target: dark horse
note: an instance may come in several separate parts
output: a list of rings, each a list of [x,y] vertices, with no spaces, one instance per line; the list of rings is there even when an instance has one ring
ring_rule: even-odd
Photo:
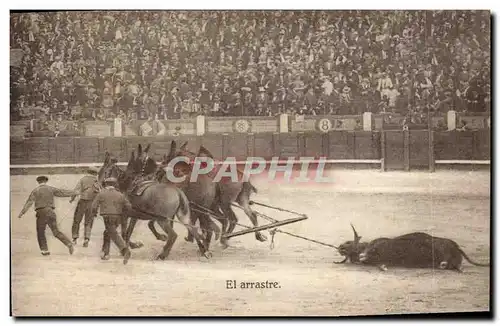
[[[138,220],[149,220],[148,225],[153,232],[154,226],[154,220],[164,230],[167,235],[163,251],[157,258],[163,260],[167,258],[177,238],[177,234],[173,228],[173,224],[175,216],[187,229],[189,233],[195,238],[202,256],[203,254],[208,259],[211,255],[202,243],[201,238],[196,231],[195,227],[191,223],[189,202],[185,194],[178,188],[168,184],[150,181],[148,185],[144,185],[143,178],[144,169],[150,165],[148,156],[144,159],[141,145],[139,144],[137,158],[133,151],[125,171],[121,171],[115,164],[109,164],[102,167],[102,172],[98,175],[104,178],[116,173],[120,191],[126,194],[132,205],[133,211],[128,214],[131,219],[125,235],[125,240],[128,242]],[[139,185],[143,190],[138,194],[135,190]],[[156,234],[159,239],[159,234],[155,231]],[[145,152],[149,149],[149,145]]]
[[[239,204],[251,221],[254,226],[258,226],[257,214],[250,208],[250,195],[258,190],[249,181],[241,181],[242,172],[238,171],[238,180],[236,183],[224,178],[219,182],[212,182],[215,176],[214,173],[203,174],[198,177],[196,182],[192,183],[188,186],[197,190],[191,195],[201,197],[211,195],[215,192],[217,205],[214,204],[203,207],[210,208],[217,213],[221,210],[225,217],[215,218],[221,222],[223,234],[232,233],[238,221],[237,217],[231,207],[233,203]],[[191,163],[198,157],[208,157],[214,160],[214,156],[205,147],[201,146],[196,154],[187,150],[187,141],[177,150],[176,142],[172,140],[169,155],[164,156],[163,161],[157,173],[158,180],[165,179],[166,173],[164,169],[170,161],[177,157],[181,156],[188,157]],[[257,231],[255,232],[257,240],[262,241],[268,240],[264,235]],[[227,248],[227,240],[221,237],[221,243]],[[174,167],[175,170],[178,164],[185,167],[185,163],[179,162]],[[193,215],[192,219],[195,223],[197,216]],[[191,237],[188,235],[187,241],[193,241]],[[186,195],[191,199],[189,189]],[[191,171],[190,167],[186,170]]]
[[[155,160],[146,155],[142,160],[144,178],[149,180],[154,179],[163,183],[170,184],[182,190],[186,195],[189,200],[191,206],[191,219],[193,226],[199,220],[201,229],[204,236],[204,244],[206,249],[210,248],[210,243],[214,232],[217,240],[221,232],[220,228],[212,221],[211,216],[200,210],[199,206],[213,209],[214,211],[218,211],[217,192],[217,185],[211,181],[213,180],[206,176],[202,176],[194,182],[189,182],[189,175],[187,179],[188,182],[171,182],[165,178],[160,181],[157,177],[157,172],[161,169],[157,165]],[[190,168],[189,164],[181,163],[175,166],[178,174],[181,170],[183,174],[189,174]],[[192,241],[192,237],[189,233],[187,240]],[[154,224],[150,228],[155,234]],[[175,144],[174,140],[171,144]]]

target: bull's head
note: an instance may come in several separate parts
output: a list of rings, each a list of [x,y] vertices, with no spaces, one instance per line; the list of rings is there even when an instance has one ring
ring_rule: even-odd
[[[361,235],[360,237],[351,222],[351,226],[354,234],[354,241],[347,241],[340,245],[338,249],[339,254],[345,257],[343,261],[339,262],[334,262],[338,264],[341,263],[345,263],[348,259],[352,262],[359,262],[359,254],[364,248],[366,244],[364,243],[360,243]]]

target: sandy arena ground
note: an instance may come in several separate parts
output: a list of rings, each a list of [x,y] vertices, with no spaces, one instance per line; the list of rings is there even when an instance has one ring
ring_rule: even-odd
[[[11,176],[12,266],[13,316],[47,315],[88,316],[119,315],[192,316],[293,315],[322,316],[471,311],[489,311],[490,268],[471,265],[464,261],[464,274],[449,271],[416,269],[392,269],[384,273],[373,267],[332,264],[342,258],[332,249],[277,233],[274,250],[269,249],[270,242],[260,243],[250,234],[232,239],[229,248],[223,251],[218,243],[212,246],[213,258],[209,261],[198,257],[196,246],[183,240],[187,230],[178,224],[174,227],[180,235],[167,261],[153,261],[164,244],[152,237],[145,222],[139,222],[132,239],[144,241],[145,247],[134,251],[130,262],[125,267],[114,246],[111,261],[102,262],[99,257],[103,226],[102,218],[96,219],[89,249],[79,245],[71,257],[64,246],[47,231],[51,256],[41,257],[36,240],[35,215],[32,208],[20,221],[17,216],[32,188],[36,186],[35,176]],[[392,172],[333,170],[334,183],[326,185],[271,184],[263,180],[253,181],[260,192],[253,196],[254,200],[308,214],[309,220],[282,227],[281,229],[333,244],[339,244],[353,238],[349,223],[353,223],[365,241],[382,236],[395,236],[414,231],[421,231],[456,240],[469,256],[479,262],[490,262],[490,172],[440,171],[432,174],[425,172]],[[56,199],[57,212],[61,230],[69,236],[76,201],[70,205],[69,198]],[[245,281],[277,281],[281,286],[276,289],[226,289],[226,280]],[[80,175],[53,175],[49,184],[73,189]],[[260,210],[280,220],[293,216],[262,209]],[[249,220],[240,211],[240,223],[250,225]]]

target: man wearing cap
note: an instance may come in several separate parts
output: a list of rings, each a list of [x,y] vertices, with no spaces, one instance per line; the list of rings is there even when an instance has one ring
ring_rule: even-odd
[[[123,238],[117,231],[118,226],[126,215],[132,208],[130,203],[126,197],[114,187],[117,181],[116,178],[107,178],[105,181],[105,188],[98,193],[92,204],[92,213],[95,217],[98,208],[100,210],[100,214],[103,218],[105,225],[105,230],[103,234],[103,241],[102,254],[101,258],[104,260],[109,260],[110,240],[112,240],[116,244],[124,258],[123,263],[126,264],[131,256],[131,252]]]
[[[32,191],[23,208],[18,217],[21,218],[34,202],[37,220],[36,222],[38,243],[43,256],[51,255],[49,254],[45,232],[46,226],[48,225],[54,236],[66,245],[69,249],[69,253],[73,255],[74,247],[70,239],[59,230],[57,223],[56,215],[54,211],[54,196],[59,197],[69,197],[75,195],[75,191],[55,188],[47,185],[48,178],[45,176],[40,176],[36,179],[39,184],[39,186]]]
[[[75,209],[72,228],[72,233],[73,243],[76,244],[79,236],[80,225],[83,217],[85,216],[84,225],[84,240],[83,247],[88,247],[89,242],[94,219],[91,209],[92,202],[100,189],[96,176],[98,172],[96,168],[91,167],[87,170],[87,174],[79,180],[75,188],[75,192],[79,193],[80,198]],[[73,202],[76,196],[72,196],[69,203]]]

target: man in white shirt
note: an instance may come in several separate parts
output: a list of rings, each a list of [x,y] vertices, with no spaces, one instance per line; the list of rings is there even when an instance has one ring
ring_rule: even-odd
[[[377,89],[380,93],[382,99],[384,95],[387,95],[388,91],[393,85],[391,78],[388,76],[387,72],[385,72],[381,75],[383,76],[378,80]]]
[[[400,94],[400,92],[391,85],[387,91],[386,90],[386,94],[387,96],[389,101],[388,105],[391,109],[395,108],[397,99]]]
[[[330,81],[325,75],[323,85],[322,83],[323,92],[326,96],[330,96],[333,91],[333,85],[331,81]]]

